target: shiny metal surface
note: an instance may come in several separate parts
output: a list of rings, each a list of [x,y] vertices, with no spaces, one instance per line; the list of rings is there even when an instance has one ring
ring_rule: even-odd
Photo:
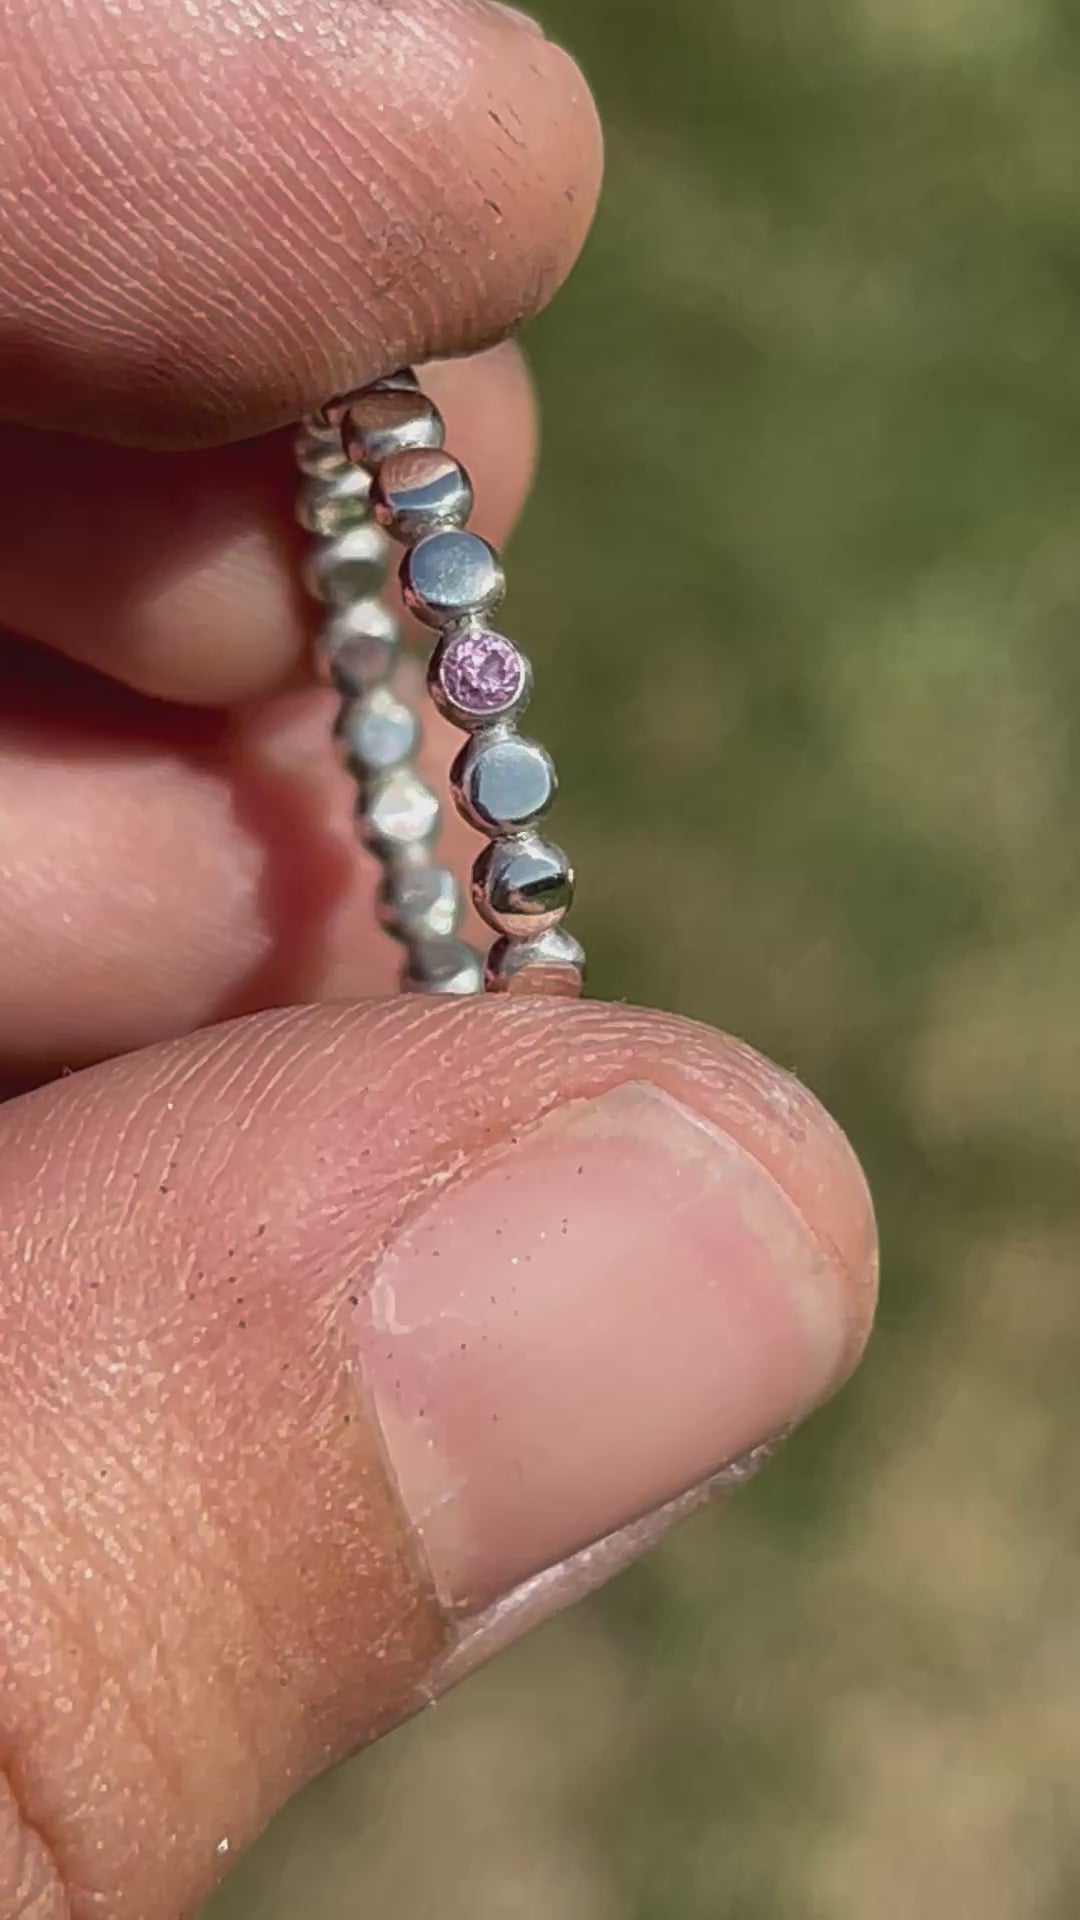
[[[357,780],[369,779],[372,775],[386,773],[412,759],[419,741],[420,727],[418,716],[386,685],[380,685],[360,697],[346,699],[341,706],[334,733],[345,765]]]
[[[428,844],[434,839],[439,819],[439,805],[437,796],[413,767],[401,767],[373,785],[370,791],[362,790],[357,803],[357,824],[363,842],[385,857],[400,848]]]
[[[445,426],[439,410],[431,400],[419,390],[404,390],[382,386],[370,389],[351,400],[342,423],[343,446],[349,461],[374,469],[389,457],[409,449],[442,448],[445,436]]]
[[[373,521],[368,520],[332,538],[320,541],[311,548],[304,562],[303,573],[305,585],[314,598],[334,607],[344,607],[354,600],[368,597],[378,591],[385,582],[389,547],[386,535]]]
[[[482,956],[462,940],[444,940],[418,943],[413,949],[404,982],[406,990],[452,995],[472,995],[481,992],[484,984],[484,962]]]
[[[481,620],[498,608],[505,594],[505,576],[499,557],[487,541],[467,529],[427,534],[405,556],[401,570],[401,583],[406,606],[424,625],[439,629],[467,619]]]
[[[340,459],[337,466],[320,475],[309,475],[303,481],[299,491],[296,510],[298,522],[306,531],[323,536],[335,536],[366,520],[370,512],[371,479],[363,469],[350,466]]]
[[[584,988],[585,952],[578,941],[560,926],[535,937],[522,940],[505,938],[496,942],[489,953],[485,974],[486,991],[521,996],[578,998]]]
[[[394,669],[399,649],[399,622],[382,600],[366,596],[349,603],[330,614],[317,635],[314,647],[314,663],[317,677],[323,684],[333,686],[344,695],[364,693],[386,680]]]
[[[493,841],[479,857],[473,869],[472,896],[477,912],[498,933],[518,939],[545,932],[558,925],[571,906],[575,881],[568,858],[561,848],[535,834],[527,833]]]
[[[381,881],[377,897],[377,914],[381,925],[399,938],[419,939],[445,938],[455,933],[460,925],[464,904],[461,889],[455,876],[444,866],[424,864],[391,867]]]
[[[490,834],[512,832],[533,825],[549,811],[557,792],[557,777],[552,759],[543,747],[505,728],[478,734],[460,753],[451,770],[451,790],[462,816],[479,831]]]
[[[372,489],[372,509],[380,525],[399,542],[412,542],[432,532],[463,528],[473,509],[473,487],[465,468],[451,455],[436,448],[411,449],[391,455],[379,465]]]

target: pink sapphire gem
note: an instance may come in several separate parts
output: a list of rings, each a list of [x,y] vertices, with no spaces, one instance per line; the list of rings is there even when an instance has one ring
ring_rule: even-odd
[[[448,642],[439,665],[439,676],[446,696],[461,712],[473,715],[486,715],[499,712],[513,704],[521,694],[525,672],[523,657],[509,640],[490,630],[476,628]]]

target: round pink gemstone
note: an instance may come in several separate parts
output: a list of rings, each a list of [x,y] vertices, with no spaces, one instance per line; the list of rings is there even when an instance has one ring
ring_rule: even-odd
[[[521,694],[525,670],[524,661],[515,646],[501,635],[486,629],[477,629],[461,635],[448,644],[440,662],[439,673],[443,688],[450,701],[464,713],[479,715],[495,713],[511,705]]]

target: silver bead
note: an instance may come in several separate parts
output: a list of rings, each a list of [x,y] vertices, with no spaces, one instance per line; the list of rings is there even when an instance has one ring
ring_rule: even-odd
[[[420,736],[419,720],[411,708],[401,701],[389,686],[382,685],[358,698],[349,698],[343,702],[335,728],[335,733],[345,764],[356,779],[368,779],[373,775],[387,773],[408,761],[414,753]]]
[[[554,761],[541,745],[501,729],[481,734],[469,742],[457,757],[451,771],[451,785],[456,803],[464,818],[480,832],[496,833],[528,827],[544,816],[558,792]]]
[[[334,536],[367,520],[371,510],[371,478],[363,469],[354,467],[342,460],[336,469],[322,475],[308,475],[301,484],[297,504],[297,520],[306,531],[322,536]]]
[[[521,996],[576,998],[582,993],[585,964],[584,950],[576,939],[560,927],[526,940],[502,939],[495,943],[488,957],[484,984],[489,992]]]
[[[350,603],[330,615],[315,642],[316,675],[322,683],[333,686],[344,695],[359,695],[384,682],[394,666],[399,644],[399,622],[383,602],[375,598],[364,598]]]
[[[414,371],[405,367],[362,387],[349,389],[331,398],[308,417],[306,424],[319,431],[335,431],[340,444],[341,430],[345,415],[353,403],[360,399],[369,391],[405,391],[415,393],[420,390],[420,383]]]
[[[440,994],[467,995],[480,993],[484,982],[484,964],[481,956],[462,940],[437,940],[418,943],[410,952],[409,964],[404,983],[407,990]]]
[[[377,591],[385,581],[388,546],[385,534],[373,522],[366,522],[330,539],[315,542],[304,562],[304,580],[308,590],[316,599],[336,607],[341,607],[356,599],[365,598]]]
[[[505,575],[498,556],[488,542],[467,529],[434,533],[423,538],[405,556],[401,569],[402,590],[408,608],[424,624],[435,629],[470,619],[478,620],[493,612],[505,594]]]
[[[319,426],[313,419],[309,419],[298,428],[294,443],[295,459],[302,473],[315,477],[329,476],[344,470],[347,466],[339,429]]]
[[[348,458],[356,464],[376,468],[390,456],[409,449],[442,448],[445,436],[444,422],[436,405],[424,393],[390,388],[371,388],[352,400],[344,417],[343,440]]]
[[[409,543],[431,532],[464,527],[473,509],[473,487],[462,464],[442,450],[427,448],[409,450],[390,455],[380,466],[372,494],[373,511],[380,524],[397,540]]]
[[[439,817],[439,803],[436,795],[412,767],[401,767],[380,780],[372,790],[362,795],[357,808],[357,825],[364,843],[385,857],[398,850],[429,843],[437,832]]]
[[[545,932],[562,920],[573,900],[573,872],[563,850],[531,832],[492,842],[474,864],[472,883],[472,900],[481,917],[498,932],[518,939]]]
[[[462,915],[463,905],[460,888],[454,875],[444,867],[427,864],[395,867],[383,877],[377,896],[377,913],[380,925],[400,938],[446,938],[456,932]]]

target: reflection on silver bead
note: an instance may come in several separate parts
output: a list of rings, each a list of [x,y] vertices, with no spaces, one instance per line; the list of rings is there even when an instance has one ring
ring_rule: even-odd
[[[308,424],[319,430],[336,430],[339,438],[344,417],[350,406],[368,391],[396,391],[417,393],[421,390],[419,378],[411,368],[401,368],[359,388],[351,388],[335,396],[326,402],[308,417]]]
[[[434,403],[424,393],[390,388],[374,388],[354,399],[346,412],[343,424],[343,441],[348,458],[355,463],[375,468],[390,456],[409,449],[442,447],[445,435],[443,419]]]
[[[294,444],[296,462],[301,472],[309,476],[327,476],[337,473],[346,467],[340,431],[333,428],[319,427],[312,421],[307,421],[298,429]]]
[[[370,385],[378,391],[405,391],[415,393],[421,391],[421,383],[415,371],[408,367],[404,367],[380,378]]]
[[[399,849],[429,842],[438,830],[439,806],[436,795],[412,767],[402,767],[380,780],[373,790],[361,796],[357,811],[357,824],[364,843],[385,856]]]
[[[308,476],[300,487],[297,505],[297,517],[300,525],[308,531],[323,536],[334,536],[366,520],[370,513],[371,479],[365,471],[341,461],[336,469],[323,475]]]
[[[425,625],[436,629],[468,619],[479,619],[493,612],[505,594],[505,575],[497,554],[487,541],[470,531],[456,530],[428,535],[406,554],[400,571],[404,598],[411,612]]]
[[[408,450],[390,455],[379,468],[372,495],[372,507],[379,523],[398,541],[413,541],[430,532],[463,527],[473,508],[473,488],[464,466],[450,455],[435,448]]]
[[[536,937],[525,940],[503,939],[495,943],[488,957],[485,980],[488,991],[519,996],[577,998],[582,993],[586,955],[579,942],[561,928],[554,928]]]
[[[404,983],[407,990],[440,994],[467,995],[480,993],[484,980],[484,965],[481,956],[462,940],[437,940],[429,943],[421,942],[410,950],[409,966]]]
[[[388,545],[385,534],[373,522],[366,522],[331,539],[317,542],[306,557],[304,565],[304,580],[309,592],[324,603],[339,607],[353,600],[371,595],[384,583]]]
[[[569,909],[573,896],[573,873],[564,851],[536,834],[523,834],[493,842],[480,856],[473,869],[472,899],[482,918],[499,933],[522,939],[555,927]]]
[[[377,898],[377,912],[380,926],[401,938],[415,940],[425,937],[438,939],[447,938],[456,932],[462,915],[463,903],[457,880],[449,870],[440,866],[419,865],[393,869],[382,879]]]
[[[329,399],[307,417],[307,424],[317,431],[336,432],[340,443],[341,424],[345,413],[354,395],[354,390],[347,390]]]
[[[543,747],[510,731],[494,730],[472,739],[456,758],[451,773],[451,784],[457,806],[467,822],[483,833],[496,833],[530,826],[548,812],[557,792],[557,781],[553,760]]]
[[[420,731],[418,719],[412,709],[400,700],[389,686],[378,686],[362,697],[343,701],[334,732],[345,763],[355,778],[364,780],[374,774],[386,773],[410,759],[418,743]]]
[[[315,642],[315,666],[318,679],[346,695],[362,694],[385,680],[393,667],[399,644],[399,623],[382,601],[370,597],[351,602],[329,616]]]

